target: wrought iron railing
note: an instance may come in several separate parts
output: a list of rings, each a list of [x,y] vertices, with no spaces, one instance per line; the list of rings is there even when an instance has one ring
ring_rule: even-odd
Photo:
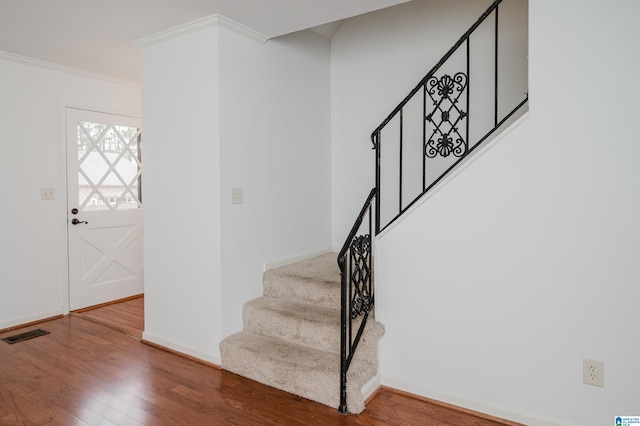
[[[340,412],[347,413],[347,373],[374,304],[372,238],[395,221],[471,153],[520,111],[528,100],[525,81],[524,98],[510,87],[506,96],[500,94],[499,66],[498,7],[503,0],[495,0],[471,27],[374,131],[371,138],[376,154],[376,184],[367,198],[338,256],[341,275],[341,331]],[[492,100],[481,96],[479,103],[471,99],[471,84],[484,87],[481,79],[471,73],[471,36],[487,21],[492,28],[493,38],[490,43],[493,54],[493,71],[488,77],[492,86]],[[398,154],[397,158],[383,152],[382,141],[396,138],[397,144],[385,143],[385,149]],[[409,154],[412,146],[418,139],[417,155]],[[397,182],[382,175],[383,169],[390,175],[397,175]],[[417,115],[417,131],[410,126]],[[476,124],[472,127],[469,119],[473,117]],[[486,44],[486,30],[482,36]],[[460,55],[461,46],[466,47]],[[482,74],[487,77],[486,68]]]
[[[523,56],[511,55],[499,62],[499,5],[503,0],[496,0],[374,131],[370,137],[376,152],[376,182],[377,194],[376,235],[396,220],[420,198],[519,111],[527,103],[526,80],[514,89],[511,76],[505,79],[511,86],[500,82],[501,62],[505,75],[510,64],[504,65],[509,59],[525,65],[526,52],[520,52]],[[482,51],[489,47],[489,51],[474,52],[472,61],[471,38],[478,33],[478,38],[474,40]],[[475,84],[477,96],[472,98],[471,83]],[[487,63],[493,59],[492,70],[487,71]]]
[[[374,306],[373,271],[372,239],[374,222],[374,204],[377,188],[373,188],[366,200],[338,256],[338,262],[341,274],[341,337],[340,400],[339,412],[347,413],[347,373],[357,347],[367,322],[368,317]]]

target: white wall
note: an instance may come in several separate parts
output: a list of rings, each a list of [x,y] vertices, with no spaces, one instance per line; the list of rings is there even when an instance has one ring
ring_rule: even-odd
[[[0,215],[0,329],[64,313],[67,308],[68,288],[66,270],[66,184],[64,176],[63,133],[63,105],[127,114],[140,115],[140,89],[136,86],[90,74],[1,53],[0,58],[0,195],[2,202]],[[56,199],[52,201],[40,201],[40,190],[43,186],[55,188]]]
[[[223,25],[220,32],[221,84],[221,176],[223,337],[242,329],[242,306],[246,301],[262,295],[262,274],[264,263],[330,249],[331,222],[330,211],[331,200],[330,169],[330,41],[312,31],[304,31],[273,39],[261,44]],[[244,188],[244,204],[231,205],[231,188]]]
[[[145,261],[146,321],[144,338],[219,364],[218,342],[224,337],[242,329],[242,304],[262,294],[262,272],[266,262],[330,249],[329,42],[313,32],[298,33],[262,43],[235,28],[225,18],[213,19],[211,25],[147,44],[143,48],[143,81],[146,143],[145,218]],[[231,205],[231,187],[244,189],[244,204]]]
[[[145,224],[145,329],[143,338],[213,362],[219,362],[217,344],[221,336],[220,149],[219,127],[218,34],[216,27],[211,26],[195,31],[184,31],[144,45],[142,49],[142,72],[145,137],[144,144],[145,178],[144,182]]]
[[[640,337],[637,311],[640,298],[640,200],[639,146],[636,126],[640,88],[635,84],[640,58],[636,53],[640,33],[636,20],[640,13],[640,3],[633,1],[529,0],[529,65],[530,113],[526,120],[440,189],[421,206],[378,240],[376,261],[377,317],[387,328],[381,343],[380,367],[384,384],[531,424],[613,425],[614,416],[640,414]],[[604,389],[582,384],[582,358],[604,361]],[[334,134],[335,144],[357,138],[356,130]],[[344,210],[340,192],[336,194],[336,211]],[[334,89],[355,76],[334,79]],[[365,137],[359,137],[361,151],[367,148]],[[345,173],[337,161],[334,176]],[[373,37],[376,20],[368,22]]]

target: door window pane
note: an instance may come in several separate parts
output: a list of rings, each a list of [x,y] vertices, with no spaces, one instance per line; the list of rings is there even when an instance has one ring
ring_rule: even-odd
[[[140,145],[141,141],[141,134],[139,128],[82,121],[78,123],[78,163],[79,206],[81,211],[117,210],[141,208],[141,173],[142,169]]]

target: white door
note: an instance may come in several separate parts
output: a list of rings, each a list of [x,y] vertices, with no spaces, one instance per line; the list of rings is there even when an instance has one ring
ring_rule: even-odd
[[[70,309],[75,310],[143,293],[143,218],[141,190],[142,157],[141,152],[141,120],[137,118],[66,108],[67,169],[67,197],[69,280]]]

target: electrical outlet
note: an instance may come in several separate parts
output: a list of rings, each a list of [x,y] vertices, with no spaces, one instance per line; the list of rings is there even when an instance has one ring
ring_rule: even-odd
[[[583,359],[583,383],[599,387],[603,387],[604,373],[603,362],[586,359]]]
[[[234,204],[243,204],[243,188],[231,188],[231,203]]]
[[[40,188],[41,201],[42,200],[54,200],[55,198],[55,189],[53,188]]]

